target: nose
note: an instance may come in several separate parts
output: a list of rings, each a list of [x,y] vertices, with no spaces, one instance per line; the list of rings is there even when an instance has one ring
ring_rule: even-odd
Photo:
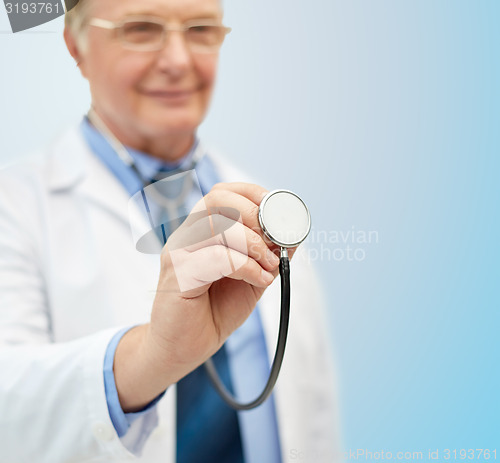
[[[164,47],[159,51],[158,65],[161,70],[175,77],[181,76],[188,71],[192,63],[192,56],[184,37],[183,31],[168,31],[166,37]]]

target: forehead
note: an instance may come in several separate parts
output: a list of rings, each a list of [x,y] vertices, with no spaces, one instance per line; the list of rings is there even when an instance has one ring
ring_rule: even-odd
[[[93,0],[91,7],[91,14],[97,16],[107,19],[119,19],[125,16],[136,15],[150,15],[176,19],[183,21],[195,18],[222,18],[221,0]]]

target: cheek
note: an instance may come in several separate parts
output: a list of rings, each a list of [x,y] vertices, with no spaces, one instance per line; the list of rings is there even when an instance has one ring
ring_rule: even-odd
[[[140,82],[143,80],[149,69],[150,65],[150,60],[144,59],[146,56],[136,55],[121,56],[114,51],[111,53],[98,53],[91,55],[93,58],[90,64],[91,70],[90,79],[93,94],[101,100],[107,100],[111,99],[114,105],[118,106],[122,106],[127,103],[127,96],[133,95]]]
[[[121,92],[125,92],[127,94],[132,94],[138,89],[149,73],[151,66],[150,60],[146,59],[146,56],[134,55],[121,59],[117,59],[110,71],[108,79],[111,90],[119,88]]]
[[[199,77],[202,83],[209,93],[212,89],[216,78],[218,61],[217,57],[210,56],[206,56],[199,59],[196,64],[196,69]]]

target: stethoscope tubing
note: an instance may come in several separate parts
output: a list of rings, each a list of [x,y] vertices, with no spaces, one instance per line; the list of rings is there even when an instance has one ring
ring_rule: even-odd
[[[279,270],[281,282],[281,310],[279,332],[275,354],[268,380],[261,394],[253,400],[247,403],[240,402],[229,392],[220,379],[213,362],[211,358],[206,361],[203,365],[212,384],[223,400],[232,408],[239,411],[250,410],[259,406],[269,397],[275,385],[283,362],[288,332],[290,309],[290,276],[289,261],[288,257],[281,257],[280,260]]]

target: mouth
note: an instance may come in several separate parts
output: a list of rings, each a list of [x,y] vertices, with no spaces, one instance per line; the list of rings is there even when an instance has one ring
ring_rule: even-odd
[[[182,103],[186,102],[195,94],[195,90],[189,89],[174,89],[172,90],[147,90],[143,92],[146,96],[167,103]]]

